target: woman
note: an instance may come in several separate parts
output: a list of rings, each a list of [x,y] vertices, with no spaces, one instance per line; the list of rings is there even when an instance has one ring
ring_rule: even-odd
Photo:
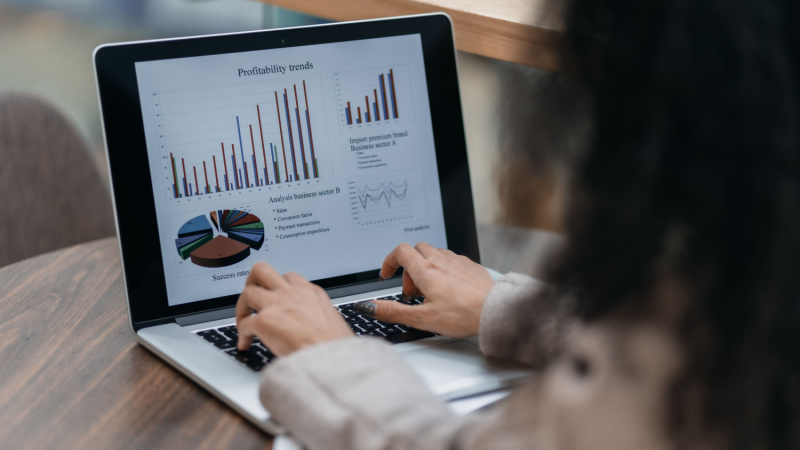
[[[484,353],[547,367],[486,416],[457,417],[431,395],[384,343],[355,337],[329,305],[325,292],[292,273],[282,276],[263,263],[253,268],[236,310],[242,349],[257,335],[281,357],[264,371],[261,396],[272,415],[311,448],[594,448],[598,449],[691,448],[800,448],[800,161],[800,92],[796,2],[774,0],[717,2],[710,0],[635,1],[573,0],[567,12],[567,28],[579,71],[592,95],[593,138],[575,167],[565,224],[570,245],[553,265],[557,290],[512,273],[495,284],[482,268],[454,254],[424,244],[399,246],[385,259],[380,276],[387,277],[404,266],[404,293],[424,292],[426,303],[416,307],[374,301],[361,307],[364,313],[453,336],[479,335]]]

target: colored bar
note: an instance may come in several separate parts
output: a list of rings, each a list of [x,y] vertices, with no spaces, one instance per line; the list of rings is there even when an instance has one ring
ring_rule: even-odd
[[[191,183],[189,183],[189,190],[191,191],[193,188]],[[194,195],[193,193],[192,195]]]
[[[238,174],[240,183],[239,188],[240,189],[244,188],[245,186],[241,184],[243,180],[242,173],[242,169],[240,168],[236,170],[238,170]],[[246,167],[246,163],[244,163],[245,165]]]
[[[284,173],[288,176],[287,160],[286,159],[284,140],[280,118],[279,104],[278,102],[277,91],[275,91],[276,108],[278,120],[281,139],[285,172]]]
[[[210,186],[208,182],[208,178],[207,174],[206,163],[207,162],[203,161],[203,168],[205,177],[206,185],[206,193],[210,193]]]
[[[306,112],[306,116],[309,135],[310,144],[311,148],[311,156],[313,169],[313,173],[315,178],[319,178],[319,176],[316,157],[315,158],[315,153],[313,143],[313,139],[311,131],[309,112],[307,108]]]
[[[393,111],[393,116],[396,120],[398,117],[398,111],[396,101],[396,95],[394,82],[393,71],[394,70],[390,69],[389,74],[389,78],[391,94],[392,103]]]
[[[194,175],[195,181],[195,188],[197,191],[197,195],[200,195],[199,186],[199,184],[197,178],[196,166],[193,166]]]
[[[290,116],[288,104],[287,91],[285,88],[283,96],[287,121],[287,125],[289,132],[290,148],[292,156],[293,167],[294,171],[294,180],[297,180],[299,178],[297,170],[296,157],[294,149],[293,140],[293,136]]]
[[[257,114],[259,125],[259,130],[261,139],[262,149],[262,155],[264,159],[264,168],[266,184],[268,185],[270,184],[267,169],[266,171],[267,164],[263,134],[263,130],[261,122],[260,111],[259,105],[255,105],[257,106]]]
[[[373,108],[374,106],[375,119],[376,121],[380,121],[380,115],[378,107],[378,102],[377,89],[373,89],[374,93],[374,99]]]
[[[271,142],[271,151],[273,151],[273,161],[275,173],[276,180],[277,183],[281,183],[281,179],[279,169],[278,163],[276,161],[277,155],[277,151],[276,146],[275,148]]]
[[[384,119],[388,120],[389,118],[387,100],[384,75],[382,73],[379,77],[383,102],[384,115]]]
[[[256,159],[255,146],[253,136],[252,125],[249,125],[250,132],[251,138],[251,144],[253,152],[253,162],[254,178],[256,186],[257,187],[259,186],[258,181],[258,174],[257,170]]]
[[[232,158],[233,164],[234,180],[235,188],[238,189],[240,188],[240,180],[239,182],[241,175],[239,170],[238,178],[237,175],[237,168],[235,156],[235,148],[233,143],[232,146]]]
[[[246,162],[243,162],[244,170],[245,182],[245,186],[246,188],[250,188],[251,186],[249,182],[249,176],[247,168]]]
[[[236,118],[238,134],[239,136],[240,146],[241,160],[244,164],[245,159],[243,153],[243,148],[242,139],[239,121],[239,117],[237,116]],[[240,177],[240,182],[241,180],[241,175]]]
[[[352,125],[352,116],[351,112],[352,110],[349,100],[347,103],[347,109],[346,107],[347,115],[348,125]]]
[[[360,107],[361,106],[357,107],[358,116],[357,117],[357,122],[359,125],[362,121],[361,116],[361,111]]]
[[[301,152],[302,162],[304,169],[304,176],[306,180],[309,179],[306,161],[305,154],[301,122],[299,112],[299,104],[297,94],[296,83],[294,89],[296,105],[295,110],[296,114],[296,118],[298,129],[298,135],[301,147]]]
[[[212,158],[214,166],[214,171],[216,183],[216,192],[220,192],[219,182],[218,177],[218,173],[215,159],[215,155],[212,155]]]
[[[191,196],[191,191],[187,189],[186,181],[187,177],[185,167],[185,161],[182,157],[183,176],[184,175],[183,180],[184,178],[184,187],[185,191],[187,194],[187,196]]]
[[[180,195],[178,187],[177,173],[176,168],[175,159],[172,153],[170,153],[170,156],[172,167],[173,176],[174,182],[173,186],[174,190],[175,198],[180,198]]]
[[[369,105],[369,101],[368,96],[365,96],[365,112],[366,120],[367,122],[371,122],[371,117]]]
[[[229,190],[228,187],[228,176],[226,158],[224,152],[224,143],[221,143],[222,151],[222,161],[223,159],[225,173],[224,176],[226,191]]]

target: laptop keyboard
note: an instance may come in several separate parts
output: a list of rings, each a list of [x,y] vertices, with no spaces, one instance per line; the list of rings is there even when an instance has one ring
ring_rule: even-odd
[[[246,351],[237,351],[238,331],[234,325],[230,325],[194,332],[200,337],[254,371],[259,371],[277,357],[256,337],[251,348]],[[343,317],[356,335],[382,338],[393,344],[407,342],[434,336],[432,333],[402,325],[379,321],[367,316],[358,315],[351,307],[357,302],[334,306]],[[410,300],[408,304],[421,304],[425,298],[417,297]],[[400,295],[378,298],[382,300],[389,300],[400,301]]]

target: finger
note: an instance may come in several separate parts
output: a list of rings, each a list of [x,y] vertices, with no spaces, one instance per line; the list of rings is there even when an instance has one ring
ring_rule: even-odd
[[[441,252],[436,248],[426,242],[419,242],[413,247],[427,259],[441,257]]]
[[[251,347],[254,336],[256,336],[255,331],[257,320],[257,315],[250,315],[240,319],[237,317],[237,325],[238,336],[237,349],[241,351],[245,351]]]
[[[448,249],[442,248],[440,248],[438,249],[440,253],[448,257],[457,257],[458,255],[454,252]]]
[[[239,297],[235,308],[237,321],[241,318],[244,318],[251,315],[255,311],[261,310],[269,300],[266,297],[267,291],[262,287],[254,285],[246,285]]]
[[[407,297],[413,297],[419,295],[418,289],[415,284],[408,270],[403,272],[402,289],[403,301],[406,301]]]
[[[286,285],[287,283],[286,279],[269,264],[260,261],[254,264],[246,280],[246,284],[254,284],[269,289],[277,289]]]
[[[294,285],[300,285],[309,283],[306,278],[301,275],[294,272],[287,272],[283,277],[289,284]]]
[[[411,271],[413,273],[419,268],[419,264],[424,261],[424,257],[415,249],[406,243],[402,243],[388,254],[382,265],[379,277],[382,279],[387,279],[394,275],[398,268],[404,267],[406,271]]]
[[[424,308],[420,305],[412,306],[389,300],[376,300],[358,303],[352,307],[359,314],[369,316],[382,321],[396,323],[409,326],[416,328],[424,328]]]

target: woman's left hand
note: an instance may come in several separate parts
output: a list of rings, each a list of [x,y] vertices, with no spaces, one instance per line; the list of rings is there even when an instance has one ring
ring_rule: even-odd
[[[282,276],[267,263],[261,262],[255,264],[247,278],[245,287],[236,304],[236,319],[239,336],[238,349],[245,350],[251,346],[253,336],[257,336],[275,355],[282,356],[308,346],[335,339],[353,336],[354,334],[343,318],[331,304],[327,293],[320,287],[311,283],[297,273],[288,273]]]

